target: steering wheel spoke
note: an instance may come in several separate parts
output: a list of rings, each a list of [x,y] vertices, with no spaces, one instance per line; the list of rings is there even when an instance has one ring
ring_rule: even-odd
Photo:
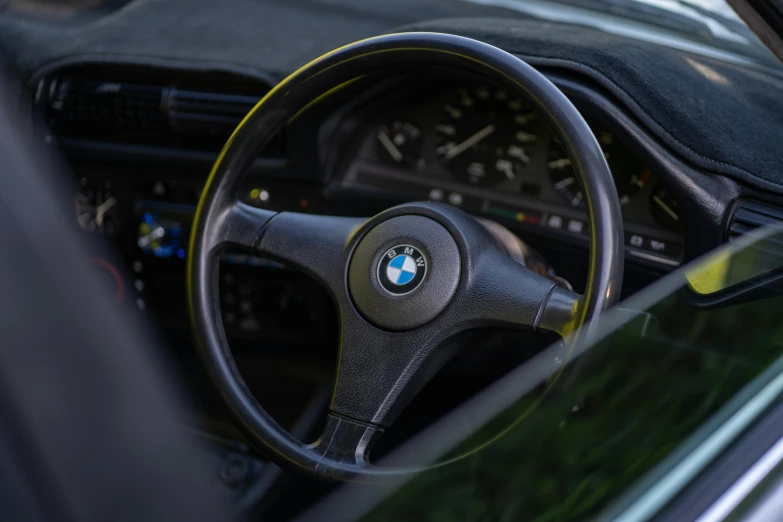
[[[255,246],[258,253],[298,269],[316,278],[335,293],[344,293],[345,266],[351,237],[367,219],[361,218],[352,218],[282,212],[270,219],[262,231],[260,237]]]
[[[218,250],[229,247],[239,247],[251,249],[255,247],[261,230],[277,212],[256,208],[238,201],[230,205],[227,210],[221,212],[218,216],[214,234],[210,239],[212,243],[212,248]]]
[[[346,315],[343,319],[338,369],[330,409],[337,414],[376,426],[389,426],[400,411],[420,388],[448,358],[448,354],[437,349],[446,332],[438,332],[436,326],[425,327],[408,332],[387,332],[368,325],[358,316]]]
[[[539,314],[535,327],[539,330],[551,331],[565,337],[574,331],[579,325],[580,315],[583,310],[584,302],[584,297],[559,286],[555,286],[550,293]]]
[[[455,347],[442,343],[449,333],[440,329],[437,324],[407,332],[386,332],[367,324],[359,315],[348,313],[342,315],[340,350],[338,368],[327,421],[321,436],[311,447],[325,459],[316,469],[317,476],[328,476],[336,470],[335,462],[350,466],[369,467],[370,462],[369,454],[373,446],[413,397],[456,351]]]
[[[464,319],[471,324],[520,328],[530,328],[555,332],[564,337],[576,328],[583,305],[584,297],[559,286],[552,280],[525,267],[498,251],[491,251],[484,254],[476,271],[476,275],[469,288],[466,299],[469,304]]]
[[[340,467],[334,465],[335,462],[354,468],[365,469],[370,467],[369,458],[369,453],[375,443],[383,433],[383,429],[378,426],[363,423],[331,413],[327,417],[326,424],[322,433],[318,440],[309,446],[312,451],[321,457],[312,472],[315,476],[321,478],[334,478],[336,473],[340,473]]]

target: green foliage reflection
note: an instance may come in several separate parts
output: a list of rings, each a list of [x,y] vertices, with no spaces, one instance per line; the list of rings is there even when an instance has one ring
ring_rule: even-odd
[[[520,400],[452,453],[461,454],[495,436],[541,399],[520,423],[487,447],[455,463],[422,473],[369,515],[370,520],[494,521],[531,520],[538,522],[584,520],[604,508],[677,447],[744,386],[780,356],[783,327],[779,312],[783,299],[777,298],[715,310],[697,311],[673,294],[649,311],[659,320],[659,332],[642,339],[630,330],[620,330],[568,367],[542,398],[543,389]]]

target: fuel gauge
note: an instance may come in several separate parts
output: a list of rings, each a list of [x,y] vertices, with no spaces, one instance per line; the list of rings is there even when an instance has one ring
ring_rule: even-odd
[[[658,223],[670,230],[677,230],[681,228],[681,225],[677,201],[671,194],[668,189],[659,183],[652,192],[650,204],[651,213]]]

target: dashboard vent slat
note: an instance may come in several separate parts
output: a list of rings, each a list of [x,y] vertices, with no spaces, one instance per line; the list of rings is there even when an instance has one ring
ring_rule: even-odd
[[[768,226],[773,226],[781,223],[781,219],[770,216],[745,209],[739,209],[736,214],[734,219],[737,222],[743,223],[757,227]]]
[[[186,91],[172,88],[168,100],[168,116],[173,132],[190,134],[205,132],[215,135],[228,136],[261,98],[252,96]]]
[[[127,69],[113,69],[102,72],[81,70],[77,68],[53,75],[43,80],[38,90],[42,95],[36,98],[37,106],[43,112],[49,128],[55,137],[86,142],[106,142],[116,145],[144,146],[166,149],[215,153],[219,152],[235,128],[268,90],[268,86],[255,81],[241,79],[211,78],[206,81],[195,78],[178,77],[172,81],[168,74],[159,74]],[[282,131],[262,152],[260,156],[271,158],[283,158],[285,154]]]
[[[219,125],[232,124],[235,126],[240,122],[243,116],[235,116],[211,114],[202,113],[200,114],[189,113],[187,112],[171,111],[168,113],[170,122],[174,123],[180,120],[192,122],[214,123]]]
[[[147,132],[162,127],[163,117],[160,111],[163,88],[141,84],[106,82],[68,77],[59,81],[55,81],[50,88],[52,94],[49,100],[49,125],[55,133],[80,135],[92,132],[104,132],[108,130],[137,131]]]
[[[169,98],[169,106],[171,110],[234,114],[244,116],[260,99],[260,95],[259,97],[188,91],[184,91],[176,89],[172,89]]]
[[[783,225],[783,208],[781,208],[755,201],[746,200],[741,202],[737,207],[730,223],[728,234],[729,241],[732,241],[762,227],[775,226],[779,226]]]

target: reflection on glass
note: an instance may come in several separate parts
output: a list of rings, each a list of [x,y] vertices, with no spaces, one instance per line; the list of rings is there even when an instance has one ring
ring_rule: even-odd
[[[760,276],[774,276],[783,269],[783,239],[773,236],[751,244],[741,249],[741,252],[735,252],[730,249],[720,249],[715,252],[692,264],[685,272],[689,289],[698,294],[705,295],[718,293],[745,283],[744,287],[769,284],[769,279]]]
[[[608,334],[591,348],[573,351],[582,353],[525,396],[515,398],[502,412],[456,446],[443,447],[438,460],[464,454],[468,455],[447,465],[432,468],[405,478],[403,486],[361,512],[370,520],[509,520],[562,521],[583,520],[606,512],[623,494],[627,502],[632,486],[655,470],[656,481],[683,459],[667,459],[676,451],[682,452],[684,441],[698,445],[718,431],[723,418],[745,407],[736,394],[764,384],[783,352],[783,322],[780,317],[783,301],[776,292],[763,299],[707,310],[696,307],[679,291],[691,281],[680,270],[623,304],[623,308],[651,313],[657,326],[642,333],[633,322],[619,325],[628,315],[607,315],[603,327]],[[778,267],[783,236],[779,233],[733,245],[707,259],[710,263],[723,262],[722,280],[726,286]],[[445,440],[466,421],[456,411],[451,420],[434,425],[425,436],[430,440]],[[416,440],[410,443],[410,455],[417,453]],[[634,495],[650,491],[648,484]],[[683,455],[694,454],[690,446]]]

